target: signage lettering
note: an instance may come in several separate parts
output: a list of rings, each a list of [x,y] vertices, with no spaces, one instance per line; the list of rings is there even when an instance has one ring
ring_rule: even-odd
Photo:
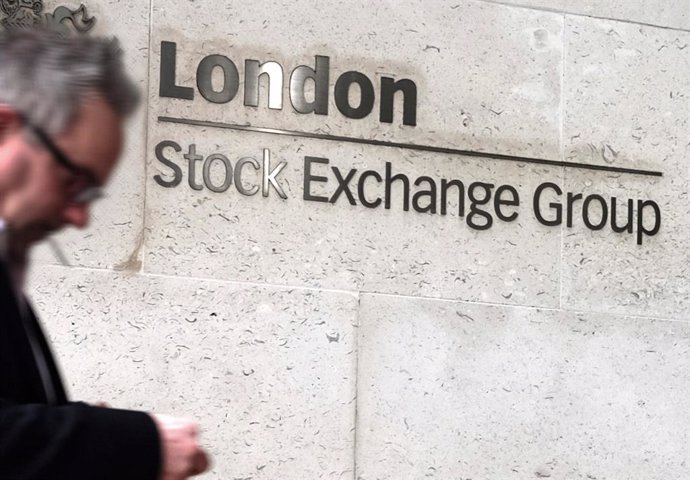
[[[196,153],[196,144],[189,144],[187,152],[182,157],[187,160],[188,184],[192,190],[203,190],[204,187],[213,192],[218,193],[226,192],[232,184],[240,194],[247,196],[254,196],[261,190],[263,196],[268,198],[271,187],[283,200],[288,198],[278,181],[278,177],[286,166],[287,162],[280,162],[272,168],[270,153],[268,149],[263,149],[263,160],[261,164],[252,157],[244,157],[239,159],[233,168],[232,162],[223,153],[213,153],[205,157]],[[171,149],[178,154],[183,148],[176,142],[167,140],[159,143],[155,149],[155,154],[158,161],[170,169],[172,179],[168,180],[161,174],[154,175],[154,180],[159,185],[166,188],[176,187],[182,182],[184,175],[182,167],[165,155],[165,149]],[[223,175],[222,182],[214,181],[211,171],[215,165],[222,166]],[[256,173],[260,173],[261,183],[252,185],[244,175],[253,170],[255,174],[253,178],[256,182]],[[197,164],[203,161],[202,176],[203,183],[198,182]],[[245,168],[248,164],[252,168]]]
[[[314,67],[301,64],[292,70],[288,90],[291,104],[295,112],[302,114],[328,115],[329,101],[330,57],[315,55]],[[226,56],[219,54],[209,54],[199,61],[196,73],[196,89],[203,98],[211,103],[224,104],[233,100],[240,91],[240,75],[236,64]],[[376,89],[370,78],[362,72],[349,71],[340,75],[335,83],[334,95],[336,108],[347,118],[360,119],[367,117],[374,110],[376,101]],[[262,77],[268,82],[268,97],[266,103],[269,109],[281,110],[283,106],[283,92],[285,84],[284,67],[275,61],[262,62],[248,58],[244,63],[244,106],[257,107],[261,104],[259,91]],[[396,80],[390,77],[382,76],[379,85],[379,122],[393,123],[396,95],[402,98],[402,125],[416,126],[417,104],[417,90],[415,82],[408,79]],[[192,101],[196,95],[193,87],[178,84],[176,79],[177,63],[177,44],[164,40],[161,44],[161,54],[159,96]],[[223,80],[221,85],[213,85],[213,71],[219,71]],[[313,83],[313,100],[308,100],[306,92],[308,81]],[[359,102],[353,105],[353,91],[359,91]]]
[[[398,208],[405,212],[412,210],[424,214],[452,215],[463,218],[468,227],[474,230],[488,230],[498,221],[508,223],[519,219],[521,202],[517,188],[511,185],[477,181],[468,183],[458,179],[436,178],[424,175],[414,178],[395,170],[392,162],[385,162],[384,171],[351,169],[344,170],[334,165],[326,157],[304,156],[303,161],[302,197],[304,201],[330,204],[345,203],[352,207],[362,206],[369,209],[382,207],[386,210]],[[272,189],[283,200],[289,199],[281,184],[281,175],[288,161],[272,162],[270,150],[264,147],[262,163],[253,157],[242,157],[233,163],[226,155],[216,152],[205,157],[197,153],[196,144],[190,144],[181,156],[182,148],[176,141],[164,140],[155,147],[156,159],[168,170],[165,175],[154,175],[154,179],[160,186],[171,188],[179,186],[184,178],[183,167],[186,163],[189,188],[196,190],[207,189],[216,193],[225,193],[232,185],[243,196],[255,196],[260,190],[265,198]],[[543,225],[556,228],[564,223],[569,229],[578,223],[593,231],[603,230],[608,226],[612,232],[633,235],[638,245],[642,244],[645,238],[657,235],[661,225],[661,212],[658,204],[652,200],[630,199],[623,201],[615,197],[608,199],[601,195],[565,192],[553,182],[543,182],[534,191],[531,205],[534,218]],[[223,174],[213,177],[210,171],[215,167]],[[202,181],[197,180],[199,164],[202,170]],[[178,161],[173,159],[172,152],[177,153]]]
[[[548,204],[548,212],[545,217],[545,207],[542,201],[542,196],[545,191],[551,191],[560,198],[564,193],[555,183],[547,182],[541,184],[535,191],[533,203],[534,212],[538,221],[544,225],[551,226],[560,226],[563,221],[563,209],[565,205],[566,227],[573,227],[573,218],[576,211],[575,207],[576,203],[581,201],[580,216],[584,225],[589,229],[594,231],[603,229],[609,222],[609,205],[611,214],[610,219],[611,230],[617,233],[636,233],[636,240],[638,245],[642,244],[644,236],[652,236],[658,233],[661,225],[661,212],[657,203],[650,200],[637,200],[637,208],[633,208],[635,203],[633,199],[629,199],[625,202],[627,215],[624,225],[619,225],[617,217],[621,209],[618,204],[619,200],[615,197],[610,197],[610,204],[602,195],[594,194],[583,197],[583,194],[567,192],[564,206],[561,201],[552,202]],[[645,215],[652,213],[651,228],[647,227],[650,222],[645,220]]]
[[[480,181],[466,182],[456,178],[436,178],[425,175],[412,178],[397,170],[391,162],[385,162],[384,171],[347,169],[334,165],[325,157],[308,155],[303,157],[302,199],[307,202],[342,204],[353,207],[413,210],[418,213],[457,216],[472,230],[487,230],[497,222],[514,222],[520,216],[521,200],[516,187]],[[315,54],[313,65],[298,65],[287,76],[283,66],[275,60],[244,59],[242,73],[231,59],[221,53],[211,53],[200,59],[196,71],[196,86],[180,84],[177,78],[177,43],[162,40],[161,52],[159,96],[190,101],[198,94],[210,103],[225,104],[234,100],[243,86],[243,106],[256,108],[262,105],[274,110],[283,110],[286,84],[291,107],[299,114],[329,115],[331,58]],[[164,140],[155,146],[155,156],[166,173],[154,175],[154,179],[161,187],[172,188],[181,185],[186,173],[188,186],[195,191],[206,189],[215,193],[225,193],[233,187],[242,196],[255,196],[261,191],[263,197],[268,197],[272,189],[283,201],[288,198],[281,184],[281,175],[287,165],[286,161],[272,163],[270,149],[263,149],[261,162],[253,157],[243,157],[233,162],[223,153],[199,154],[193,142],[183,154],[182,147],[174,141]],[[661,210],[653,200],[608,198],[597,193],[564,192],[557,184],[548,181],[540,184],[533,193],[531,205],[534,218],[543,226],[572,228],[577,224],[593,231],[608,229],[617,234],[628,234],[641,246],[645,238],[656,235],[661,229]],[[417,86],[412,80],[382,76],[377,86],[366,73],[350,70],[339,75],[333,84],[333,104],[342,115],[353,120],[368,117],[378,105],[379,122],[393,124],[396,105],[401,110],[398,114],[403,125],[415,127],[417,111]],[[613,171],[620,173],[661,176],[660,172],[541,159],[529,159],[429,145],[419,145],[246,125],[236,125],[200,120],[158,117],[169,122],[265,133],[439,153]],[[259,98],[264,91],[267,98]]]

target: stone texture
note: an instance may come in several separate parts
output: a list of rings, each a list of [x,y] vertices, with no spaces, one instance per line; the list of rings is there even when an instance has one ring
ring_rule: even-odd
[[[212,52],[229,56],[243,74],[244,59],[277,60],[288,72],[299,64],[313,64],[315,54],[331,56],[330,115],[298,115],[287,102],[282,111],[242,106],[243,89],[230,104],[211,104],[197,93],[194,101],[160,98],[156,83],[151,83],[151,97],[145,270],[149,272],[354,290],[358,289],[556,307],[558,300],[557,266],[552,261],[560,246],[558,230],[539,228],[527,212],[528,195],[542,177],[561,182],[560,169],[382,148],[159,123],[159,115],[395,141],[558,158],[560,131],[560,95],[562,16],[471,2],[407,2],[375,15],[370,4],[300,2],[280,5],[237,3],[218,9],[209,1],[179,4],[155,2],[151,79],[159,79],[160,40],[177,41],[177,83],[194,87],[197,63]],[[515,185],[524,203],[518,221],[493,227],[490,232],[473,231],[462,218],[402,212],[399,206],[387,211],[351,207],[343,194],[336,206],[303,201],[303,156],[327,157],[345,173],[351,168],[383,170],[386,161],[415,180],[420,175]],[[178,188],[165,190],[152,177],[164,173],[168,181],[172,170],[155,160],[154,149],[162,140],[175,140],[184,151],[174,156],[186,174],[186,161],[181,156],[192,142],[203,156],[222,151],[233,161],[248,155],[260,160],[262,148],[269,148],[275,161],[288,161],[283,184],[289,199],[243,197],[232,189],[222,194],[190,190],[186,177]],[[348,120],[334,108],[333,87],[336,76],[353,68],[375,79],[383,75],[415,79],[419,92],[417,127],[382,124],[375,113],[362,120]],[[184,19],[190,20],[183,33],[175,27]],[[326,189],[335,190],[333,174]],[[403,25],[403,29],[390,29],[391,22]]]
[[[261,148],[270,148],[273,167],[283,160],[288,165],[279,178],[288,198],[282,201],[271,187],[268,197],[240,195],[233,187],[221,194],[205,188],[199,191],[190,188],[187,176],[176,188],[165,188],[150,180],[149,187],[145,268],[146,272],[244,281],[443,297],[505,303],[556,306],[559,298],[557,257],[560,247],[560,229],[541,227],[530,213],[532,192],[545,177],[560,183],[561,169],[445,156],[424,154],[401,154],[394,150],[326,144],[319,141],[268,139],[260,134],[227,135],[224,131],[175,129],[175,133],[151,137],[154,142],[172,138],[180,140],[182,151],[188,151],[188,142],[196,142],[197,154],[225,153],[233,163],[246,155],[261,160]],[[504,214],[518,212],[517,220],[505,223],[495,215],[493,201],[487,206],[494,223],[490,230],[479,231],[468,226],[470,202],[465,194],[465,217],[458,216],[457,189],[450,190],[447,215],[435,214],[404,211],[401,187],[393,186],[391,209],[362,207],[355,183],[363,170],[372,169],[385,176],[385,163],[390,161],[392,172],[409,175],[412,192],[428,188],[427,182],[415,188],[414,180],[425,175],[437,181],[437,205],[440,201],[440,179],[460,179],[467,189],[472,182],[488,182],[497,187],[504,184],[515,186],[521,198],[520,207],[503,207]],[[334,204],[303,200],[304,156],[329,156],[331,164],[313,166],[312,175],[329,177],[328,183],[313,183],[310,194],[331,197],[338,187],[331,166],[341,169],[343,177],[353,168],[358,170],[353,183],[353,207],[343,193]],[[370,201],[384,196],[384,186],[369,178],[364,192]],[[186,159],[169,147],[164,154],[187,170]],[[157,161],[150,173],[169,179],[170,169]],[[471,221],[484,226],[484,220],[474,214]],[[251,185],[257,184],[256,174],[249,169]],[[476,199],[484,198],[481,190],[475,190]],[[419,202],[426,207],[428,198]]]
[[[95,229],[62,235],[71,262],[110,270],[40,266],[32,277],[32,290],[76,397],[122,406],[198,416],[216,465],[208,478],[451,479],[680,479],[688,477],[690,308],[688,119],[689,33],[584,16],[610,17],[677,28],[687,24],[685,4],[637,2],[441,1],[374,4],[363,2],[265,2],[196,0],[188,2],[113,2],[87,6],[101,19],[101,33],[120,32],[135,74],[148,94],[148,103],[130,127],[131,144],[108,199],[95,209]],[[413,181],[420,176],[514,185],[522,200],[514,223],[497,220],[488,232],[469,228],[466,217],[403,211],[398,187],[391,208],[364,208],[354,187],[352,207],[343,193],[335,204],[304,200],[304,156],[328,157],[331,164],[315,166],[313,174],[330,177],[327,184],[312,184],[312,195],[332,196],[336,186],[332,165],[346,175],[349,170],[384,172],[386,161]],[[286,89],[282,111],[242,106],[243,90],[228,104],[158,98],[161,40],[178,42],[177,83],[194,87],[198,60],[211,53],[227,55],[244,74],[244,59],[275,60],[289,73],[298,65],[313,65],[315,54],[331,57],[328,117],[293,112]],[[657,201],[662,211],[661,232],[637,245],[635,235],[587,230],[576,207],[573,227],[545,227],[531,213],[534,188],[548,180],[567,192]],[[470,149],[664,172],[661,178],[559,168],[443,154],[162,123],[160,115],[382,140]],[[380,123],[377,110],[362,120],[348,120],[337,109],[332,95],[336,78],[348,69],[363,72],[377,85],[382,76],[414,79],[419,91],[417,127]],[[239,195],[233,185],[224,193],[190,189],[184,155],[192,142],[202,156],[223,152],[232,162],[270,150],[273,165],[288,162],[278,179],[288,198]],[[172,169],[156,160],[155,147],[164,140],[177,141],[183,152],[164,151],[185,173],[178,187],[164,188]],[[245,189],[260,183],[261,176],[246,167]],[[365,196],[381,196],[384,189],[370,178]],[[210,173],[214,183],[223,181],[218,163]],[[43,264],[55,261],[45,250],[37,256]],[[148,9],[152,14],[149,67]],[[551,12],[497,4],[518,3]],[[476,303],[418,298],[435,297]]]
[[[566,191],[617,197],[622,202],[623,214],[627,212],[627,199],[653,200],[659,204],[661,212],[661,227],[659,233],[637,245],[635,235],[613,233],[609,227],[597,232],[585,228],[581,219],[581,202],[576,208],[577,218],[573,227],[564,230],[563,260],[563,304],[570,308],[687,319],[690,312],[690,291],[687,280],[690,270],[687,253],[689,249],[688,152],[687,134],[690,115],[688,78],[690,74],[690,33],[607,21],[573,17],[568,19],[565,97],[564,148],[566,160],[659,171],[663,173],[663,177],[605,174],[567,170],[565,178]],[[601,218],[601,208],[595,208],[594,218]]]
[[[198,62],[207,54],[224,54],[236,64],[242,78],[245,59],[274,60],[283,65],[286,77],[299,64],[314,65],[314,55],[330,56],[330,107],[328,116],[298,114],[291,108],[286,90],[283,110],[268,110],[263,92],[261,106],[249,108],[242,106],[243,90],[228,104],[210,104],[197,93],[194,101],[162,99],[151,114],[187,115],[195,118],[380,139],[458,147],[551,158],[558,156],[560,70],[562,53],[562,19],[560,15],[513,9],[470,1],[403,2],[390,9],[365,2],[332,2],[315,4],[305,1],[278,3],[235,2],[220,8],[210,0],[173,4],[155,1],[153,9],[153,32],[154,54],[151,77],[157,79],[159,70],[158,52],[161,40],[178,42],[178,78],[180,85],[193,86]],[[397,116],[392,124],[380,123],[378,113],[379,81],[382,76],[413,79],[418,87],[417,127],[403,126]],[[347,70],[358,70],[373,80],[377,97],[375,111],[362,120],[349,120],[336,109],[333,92],[334,81]],[[184,32],[176,28],[180,21],[186,21]],[[152,95],[157,98],[157,88],[152,88]],[[395,23],[401,28],[388,28]]]
[[[645,478],[649,479],[684,478],[688,475],[687,425],[690,420],[688,352],[690,348],[690,326],[685,323],[507,307],[497,307],[366,294],[361,299],[357,429],[357,477],[362,480],[412,478],[466,479],[475,478],[490,480],[537,478],[598,479]]]
[[[140,249],[143,239],[143,219],[144,203],[147,94],[148,84],[147,75],[148,63],[150,8],[149,2],[130,0],[110,0],[85,3],[89,16],[96,17],[96,25],[90,34],[118,38],[124,52],[127,70],[140,89],[142,103],[127,125],[125,146],[120,163],[106,191],[107,198],[96,203],[91,210],[91,226],[84,230],[68,229],[56,237],[67,260],[72,265],[139,271],[141,263]],[[60,260],[47,245],[41,245],[34,254],[35,260],[41,263],[60,264]],[[64,5],[63,1],[45,1],[44,13],[51,12],[60,5]]]
[[[575,14],[628,21],[680,29],[690,29],[690,4],[683,0],[665,0],[661,2],[653,0],[579,0],[575,2],[564,0],[500,0],[494,1],[488,0],[492,3],[509,4],[531,8],[541,8],[554,11],[560,11]]]
[[[129,407],[200,418],[204,441],[214,458],[213,472],[206,478],[352,478],[356,348],[355,328],[357,299],[348,294],[234,285],[197,280],[139,276],[59,267],[40,267],[32,274],[32,296],[48,330],[75,397],[93,401],[104,400],[117,407]]]

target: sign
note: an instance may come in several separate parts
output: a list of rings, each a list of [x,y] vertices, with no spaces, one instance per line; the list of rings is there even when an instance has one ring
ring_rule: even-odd
[[[493,181],[467,182],[460,178],[433,178],[427,175],[411,178],[386,161],[384,171],[351,169],[344,171],[330,163],[327,157],[309,155],[302,158],[302,199],[307,202],[338,203],[346,202],[355,207],[412,210],[419,213],[462,217],[469,229],[488,230],[498,221],[513,222],[521,215],[522,200],[516,187],[506,184],[497,186]],[[226,152],[197,152],[197,144],[191,143],[184,149],[177,141],[166,139],[156,144],[155,155],[166,173],[154,176],[155,183],[166,188],[178,187],[186,176],[188,188],[223,193],[235,190],[239,195],[268,197],[272,190],[285,201],[287,197],[281,185],[281,173],[287,165],[286,161],[272,163],[270,149],[262,148],[261,162],[253,157],[244,157],[232,162]],[[188,84],[179,84],[176,79],[177,46],[174,42],[162,41],[159,96],[192,102],[197,91],[209,103],[223,104],[233,101],[244,84],[244,107],[257,107],[262,104],[271,109],[282,109],[286,80],[283,66],[274,61],[244,60],[245,71],[242,83],[236,63],[221,53],[212,53],[200,59],[196,73],[196,89]],[[631,235],[640,246],[645,238],[657,235],[661,226],[661,213],[658,203],[648,199],[622,199],[597,193],[565,192],[554,182],[544,181],[532,193],[530,213],[538,223],[549,227],[582,225],[593,231],[609,228],[614,233]],[[413,80],[382,76],[378,90],[366,74],[348,70],[335,80],[334,97],[337,110],[348,119],[359,120],[377,110],[382,123],[393,123],[395,105],[402,107],[401,122],[404,127],[413,128],[417,125],[417,87]],[[437,145],[424,145],[279,129],[266,126],[237,125],[190,118],[158,117],[161,122],[342,142],[482,158],[494,161],[511,161],[648,176],[662,176],[662,172],[455,149]],[[330,57],[315,55],[314,66],[300,65],[294,68],[287,83],[291,103],[297,115],[329,115]],[[259,84],[263,76],[268,81],[267,102],[259,102]],[[312,194],[315,185],[332,186],[330,195]],[[308,78],[313,83],[313,100],[306,100],[305,85]],[[218,167],[225,173],[221,181],[213,181],[210,171]],[[358,105],[352,105],[351,92],[353,85],[359,93]],[[211,80],[215,71],[222,81],[215,85]],[[257,184],[247,187],[255,178]],[[374,107],[378,97],[379,109]],[[399,193],[394,195],[393,184]]]

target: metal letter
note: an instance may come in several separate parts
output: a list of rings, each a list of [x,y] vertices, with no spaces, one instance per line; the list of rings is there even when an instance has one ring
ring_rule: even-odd
[[[351,205],[356,205],[356,202],[349,188],[349,183],[358,170],[352,168],[344,179],[337,167],[332,167],[332,171],[334,172],[336,179],[338,183],[338,187],[333,195],[330,200],[330,202],[335,204],[341,193],[345,193]]]
[[[304,172],[303,195],[303,199],[307,201],[326,202],[330,201],[327,197],[312,195],[310,187],[312,181],[327,183],[328,179],[327,177],[314,175],[311,174],[311,163],[328,164],[329,160],[326,158],[304,156]]]
[[[199,191],[203,189],[203,185],[196,183],[196,162],[203,160],[203,156],[196,154],[196,145],[194,144],[189,145],[188,153],[182,156],[188,161],[188,182],[191,189]]]
[[[235,187],[241,195],[252,196],[259,192],[259,187],[260,186],[256,185],[249,189],[246,189],[242,183],[242,170],[245,164],[251,164],[256,171],[260,170],[261,166],[257,160],[251,157],[243,157],[235,164],[234,179]]]
[[[222,55],[209,55],[200,62],[197,71],[197,86],[202,96],[207,100],[214,103],[226,103],[231,101],[237,93],[239,86],[239,75],[235,64],[229,59]],[[212,74],[215,67],[220,67],[223,72],[224,81],[223,88],[219,91],[213,90]]]
[[[468,226],[477,230],[485,230],[490,228],[493,223],[493,218],[489,212],[477,208],[477,205],[483,206],[489,203],[491,199],[491,192],[494,186],[494,184],[480,182],[474,182],[468,186],[468,190],[467,191],[470,202],[470,211],[467,216],[466,219]],[[485,219],[486,223],[482,225],[478,223],[473,219],[477,216]],[[478,198],[475,194],[476,189],[480,188],[484,193],[482,198]]]
[[[494,208],[497,216],[501,221],[510,222],[516,220],[518,217],[518,212],[514,212],[506,216],[502,211],[501,206],[519,206],[519,196],[517,190],[513,187],[509,185],[502,185],[497,188],[494,200]],[[508,200],[502,199],[502,195],[505,191],[512,195],[512,199]]]
[[[232,182],[233,177],[232,170],[232,165],[226,156],[217,153],[211,155],[206,158],[203,168],[203,179],[207,188],[214,192],[219,193],[225,192],[229,187]],[[225,182],[219,187],[213,185],[211,181],[210,171],[212,164],[215,160],[220,160],[223,164],[225,168]]]
[[[555,183],[547,182],[539,185],[535,191],[533,199],[533,208],[535,216],[540,223],[547,226],[559,226],[562,222],[562,208],[561,204],[555,203],[551,203],[548,205],[556,210],[556,218],[553,220],[547,220],[542,216],[540,208],[540,200],[543,192],[547,187],[555,191],[558,196],[562,195],[562,191]]]
[[[613,231],[617,233],[627,232],[628,233],[633,233],[633,211],[634,207],[633,204],[633,199],[628,199],[627,204],[628,207],[627,212],[627,222],[625,226],[619,227],[617,224],[617,197],[611,197],[611,226]]]
[[[409,201],[410,191],[409,180],[407,176],[403,174],[398,174],[392,177],[392,166],[391,162],[386,162],[385,167],[385,185],[384,204],[384,208],[388,210],[391,206],[391,191],[393,182],[400,181],[403,183],[403,211],[409,211]]]
[[[360,202],[367,208],[375,208],[379,206],[382,202],[381,198],[377,197],[373,202],[368,201],[365,196],[364,190],[365,180],[370,176],[376,179],[380,183],[382,182],[382,178],[378,172],[372,170],[368,170],[361,174],[358,182],[358,194]]]
[[[579,193],[574,195],[571,191],[567,193],[566,218],[566,226],[569,228],[573,227],[573,207],[576,201],[583,199],[583,195]]]
[[[298,112],[304,114],[313,112],[320,115],[328,115],[328,109],[329,66],[329,57],[316,55],[315,70],[303,64],[295,68],[291,76],[290,83],[290,99],[294,109]],[[311,78],[314,82],[314,101],[310,102],[306,99],[305,93],[306,79]]]
[[[638,200],[637,205],[637,244],[641,246],[642,242],[643,234],[651,236],[656,235],[659,231],[661,224],[661,212],[657,203],[650,200],[646,201]],[[643,211],[647,207],[652,207],[655,214],[655,220],[653,228],[649,230],[644,227]]]
[[[341,75],[338,79],[335,86],[335,97],[336,105],[340,112],[349,118],[356,119],[360,119],[366,117],[372,111],[375,99],[374,89],[372,83],[364,74],[354,71],[350,71]],[[349,100],[349,93],[350,87],[353,83],[357,83],[360,89],[361,97],[359,106],[356,108],[351,107]]]
[[[157,159],[162,163],[173,170],[174,178],[169,181],[164,180],[161,175],[155,175],[154,180],[161,186],[168,188],[175,187],[180,184],[183,175],[180,167],[168,159],[163,154],[163,149],[167,147],[171,147],[177,152],[181,151],[180,145],[173,141],[169,141],[165,140],[157,144],[155,148],[155,154]]]
[[[194,92],[192,88],[179,86],[175,84],[176,70],[176,43],[172,42],[162,41],[161,46],[160,80],[159,87],[159,97],[165,97],[192,100],[194,97]]]
[[[422,190],[415,193],[412,199],[412,205],[414,210],[420,213],[424,213],[428,212],[434,214],[436,213],[437,194],[436,183],[431,177],[425,176],[421,176],[414,181],[415,186],[420,186],[422,182],[426,182],[429,186],[429,190]],[[429,204],[425,207],[420,206],[420,199],[425,196],[429,196]]]
[[[447,204],[448,190],[452,187],[457,187],[458,195],[458,216],[464,217],[465,213],[465,187],[462,181],[456,179],[449,181],[442,179],[441,182],[441,202],[440,215],[446,215],[447,211]]]
[[[258,107],[259,103],[259,85],[260,77],[265,74],[268,76],[269,86],[269,94],[268,105],[270,109],[282,109],[283,96],[283,70],[281,65],[273,61],[266,62],[260,65],[258,61],[254,60],[245,60],[245,88],[244,105]]]
[[[588,228],[592,230],[599,230],[603,228],[607,224],[608,220],[608,210],[606,200],[602,196],[595,194],[587,196],[583,203],[582,209],[583,221]],[[601,219],[599,224],[595,224],[590,221],[589,214],[589,205],[593,200],[597,200],[601,206]]]
[[[287,164],[286,162],[282,162],[276,166],[277,167],[270,172],[270,151],[267,149],[263,149],[263,185],[262,194],[264,197],[268,197],[269,191],[269,184],[272,185],[282,199],[287,199],[287,196],[277,182],[276,177],[283,169]]]
[[[403,91],[403,125],[416,126],[417,90],[415,83],[408,79],[402,79],[396,82],[391,77],[382,77],[381,82],[381,94],[380,117],[380,122],[393,123],[393,108],[395,92],[399,91]]]

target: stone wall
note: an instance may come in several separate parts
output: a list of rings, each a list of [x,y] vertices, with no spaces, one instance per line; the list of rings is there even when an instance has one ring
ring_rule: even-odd
[[[215,459],[212,479],[357,479],[357,480],[437,478],[450,480],[688,478],[690,424],[690,202],[688,201],[688,130],[690,129],[690,5],[681,0],[564,2],[560,0],[333,2],[101,1],[86,5],[97,19],[97,33],[118,36],[144,94],[143,106],[128,127],[127,151],[109,189],[109,197],[94,207],[91,228],[58,236],[71,265],[62,265],[45,245],[36,250],[30,293],[59,355],[74,398],[201,418],[205,441]],[[328,115],[297,113],[289,89],[290,75],[301,64],[315,69],[316,57],[329,57]],[[226,56],[238,70],[237,96],[225,104],[204,99],[196,68],[209,54]],[[361,119],[350,118],[336,104],[336,80],[353,70],[368,78],[374,88],[373,112]],[[259,106],[245,106],[247,59],[282,65],[284,75],[282,109],[269,108],[267,79],[259,83]],[[409,79],[417,86],[416,125],[403,124],[402,94],[396,94],[392,124],[381,120],[382,78]],[[161,96],[162,42],[175,43],[175,85],[194,92],[194,100]],[[391,186],[390,208],[385,208],[385,170],[410,178],[409,208],[405,210],[402,180]],[[441,180],[461,180],[465,196],[450,191],[442,215]],[[223,92],[225,84],[220,68],[215,68],[205,91]],[[612,202],[624,227],[632,200],[630,232],[611,228]],[[270,171],[286,165],[264,186],[264,160]],[[350,106],[364,100],[357,87],[350,88]],[[224,157],[243,178],[227,176]],[[348,190],[336,193],[352,169]],[[365,170],[377,172],[356,188]],[[568,192],[571,196],[571,225],[567,221]],[[562,223],[556,224],[558,204],[563,208]],[[309,82],[305,99],[314,98]]]

